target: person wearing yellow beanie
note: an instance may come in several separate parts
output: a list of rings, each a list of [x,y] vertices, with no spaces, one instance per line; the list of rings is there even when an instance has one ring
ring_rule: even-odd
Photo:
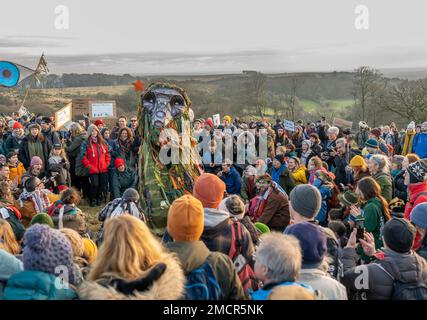
[[[353,173],[353,180],[354,182],[353,185],[355,189],[357,186],[358,180],[359,182],[362,178],[370,176],[365,159],[361,156],[359,155],[355,155],[351,160],[349,164],[349,166],[351,169]]]
[[[98,250],[96,245],[95,242],[88,238],[83,238],[82,240],[84,248],[84,255],[83,253],[84,258],[88,261],[89,264],[92,264],[96,258],[98,254]]]
[[[204,229],[204,209],[201,201],[190,195],[184,195],[173,202],[168,211],[167,228],[167,233],[175,240],[165,244],[169,251],[176,254],[179,259],[187,279],[186,292],[182,299],[229,299],[233,300],[238,299],[245,299],[245,294],[243,290],[242,285],[233,263],[225,254],[218,252],[211,252],[200,239]],[[200,273],[212,278],[208,286],[208,291],[204,297],[196,295],[193,286],[198,278],[200,282]]]

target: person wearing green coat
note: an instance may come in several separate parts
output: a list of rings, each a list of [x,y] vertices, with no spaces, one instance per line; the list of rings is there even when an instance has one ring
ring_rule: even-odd
[[[388,159],[386,156],[377,154],[372,156],[367,162],[369,171],[371,175],[379,185],[381,189],[381,195],[386,199],[387,203],[391,201],[393,196],[393,184],[392,179],[390,173],[390,164]]]
[[[358,208],[353,205],[351,208],[351,215],[357,219],[364,218],[364,224],[365,232],[372,233],[375,240],[375,247],[378,249],[382,248],[383,244],[382,239],[382,230],[386,222],[391,218],[387,203],[383,196],[381,194],[381,190],[379,184],[371,177],[367,177],[360,180],[356,189],[362,203],[365,203],[362,209]],[[362,254],[362,249],[359,245],[358,253]]]
[[[121,197],[126,189],[130,188],[137,189],[138,180],[138,176],[134,170],[126,166],[124,159],[116,158],[114,164],[115,162],[115,168],[113,172],[111,183],[111,187],[112,199],[116,199]]]

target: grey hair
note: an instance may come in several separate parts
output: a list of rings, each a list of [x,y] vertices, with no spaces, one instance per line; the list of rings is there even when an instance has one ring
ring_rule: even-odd
[[[269,282],[273,282],[294,281],[298,280],[302,263],[302,254],[299,242],[294,236],[286,235],[276,232],[270,232],[272,233],[263,234],[260,238],[260,243],[256,251],[256,261],[261,265],[267,267],[268,270],[266,276]]]
[[[390,172],[390,162],[388,158],[384,155],[378,154],[374,155],[369,159],[371,160],[376,164],[378,165],[378,171],[389,174]]]
[[[338,135],[339,133],[339,128],[334,126],[333,126],[329,128],[327,132],[328,134],[332,134],[330,133]]]

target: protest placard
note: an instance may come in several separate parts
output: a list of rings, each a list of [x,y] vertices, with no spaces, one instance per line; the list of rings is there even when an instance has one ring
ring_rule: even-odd
[[[212,120],[213,118],[213,122],[214,126],[219,126],[221,123],[220,118],[220,114],[214,114]]]
[[[58,129],[62,127],[69,122],[73,121],[72,120],[72,103],[67,104],[67,105],[56,112],[55,113],[55,128]]]
[[[333,123],[334,126],[339,127],[342,129],[349,128],[351,129],[352,127],[353,122],[344,119],[338,118],[334,118]]]
[[[295,125],[293,121],[288,120],[284,120],[284,126],[286,131],[295,131]]]

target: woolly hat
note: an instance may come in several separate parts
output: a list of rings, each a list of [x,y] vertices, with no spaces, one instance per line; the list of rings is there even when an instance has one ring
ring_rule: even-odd
[[[201,118],[197,118],[199,119],[195,119],[193,123],[194,124],[197,122],[201,124],[204,123],[205,120]]]
[[[416,162],[410,164],[406,170],[410,175],[410,183],[417,183],[425,181],[427,173],[427,159],[423,159]]]
[[[427,229],[427,202],[426,202],[418,204],[411,212],[410,217],[411,222],[417,226],[422,228]]]
[[[349,164],[350,167],[355,168],[359,167],[366,170],[367,166],[365,159],[362,156],[356,155],[351,160]]]
[[[230,123],[231,123],[232,118],[230,117],[232,116],[226,115],[226,117],[225,115],[223,119]]]
[[[405,253],[410,251],[413,245],[415,239],[416,231],[415,227],[411,225],[411,223],[406,220],[402,218],[393,218],[384,225],[383,231],[383,235],[384,241],[387,246],[394,251],[401,253]]]
[[[312,147],[312,142],[309,140],[304,140],[301,142],[305,144],[310,148]]]
[[[25,270],[39,271],[54,275],[57,267],[64,266],[68,269],[68,275],[69,283],[74,284],[74,277],[73,254],[70,242],[65,235],[58,230],[53,229],[46,225],[36,224],[27,229],[24,235],[23,261]]]
[[[205,120],[204,123],[205,125],[209,125],[212,129],[214,126],[212,119],[209,118]]]
[[[52,219],[47,213],[43,213],[43,212],[36,215],[31,219],[30,226],[37,224],[41,224],[46,225],[52,228],[54,228],[54,224]]]
[[[91,239],[87,238],[82,238],[82,242],[84,247],[84,255],[83,253],[84,259],[85,257],[89,264],[93,263],[97,256],[98,252],[98,250],[96,244]]]
[[[138,191],[133,188],[129,188],[125,190],[122,196],[122,199],[125,200],[129,201],[138,202],[140,197]]]
[[[198,241],[203,233],[204,225],[204,209],[202,203],[194,197],[190,195],[184,195],[173,202],[168,211],[167,226],[168,233],[170,234],[175,241]]]
[[[261,234],[268,233],[270,232],[270,228],[266,225],[260,222],[256,222],[254,225],[255,227]]]
[[[299,214],[307,218],[312,219],[317,215],[320,210],[322,202],[322,197],[318,189],[311,185],[304,184],[296,186],[291,192],[290,195],[290,202],[293,209]]]
[[[84,253],[84,246],[82,240],[82,238],[75,230],[67,228],[63,228],[59,230],[62,233],[67,237],[71,244],[74,258],[75,257],[82,257]]]
[[[348,191],[347,191],[338,195],[338,198],[340,202],[346,206],[357,205],[359,201],[359,197],[358,194],[350,190]]]
[[[381,130],[379,128],[375,128],[371,130],[370,133],[374,135],[378,138],[379,138],[381,134]]]
[[[22,124],[17,121],[13,124],[13,127],[11,127],[15,130],[18,129],[23,129],[23,128]]]
[[[301,247],[303,258],[303,265],[312,266],[318,266],[323,260],[325,256],[327,250],[326,241],[326,237],[320,226],[313,223],[307,222],[302,222],[295,224],[291,225],[286,228],[284,233],[288,235],[292,235],[296,237],[299,241]]]
[[[40,125],[36,123],[33,123],[28,126],[28,130],[30,130],[34,128],[37,128],[40,132],[41,128]]]
[[[94,124],[97,126],[101,125],[105,125],[105,123],[102,119],[99,119],[95,120]]]
[[[124,160],[120,158],[116,158],[114,164],[115,164],[115,168],[118,169],[120,167],[125,165],[125,161]]]
[[[30,166],[39,165],[43,165],[43,163],[42,159],[38,156],[34,156],[31,158],[30,165]]]
[[[416,126],[414,121],[413,121],[409,123],[407,127],[408,131],[410,129],[415,130],[415,128]]]
[[[222,201],[226,187],[225,183],[217,176],[209,173],[204,173],[200,176],[199,176],[195,182],[193,189],[193,196],[200,200],[204,208],[212,208],[216,209]]]
[[[377,149],[379,148],[379,144],[377,140],[373,139],[368,139],[365,144],[366,147],[377,148]]]
[[[228,212],[231,214],[231,217],[235,217],[239,220],[243,218],[244,217],[245,209],[245,205],[242,200],[238,195],[231,195],[221,201],[219,208],[220,210]]]

